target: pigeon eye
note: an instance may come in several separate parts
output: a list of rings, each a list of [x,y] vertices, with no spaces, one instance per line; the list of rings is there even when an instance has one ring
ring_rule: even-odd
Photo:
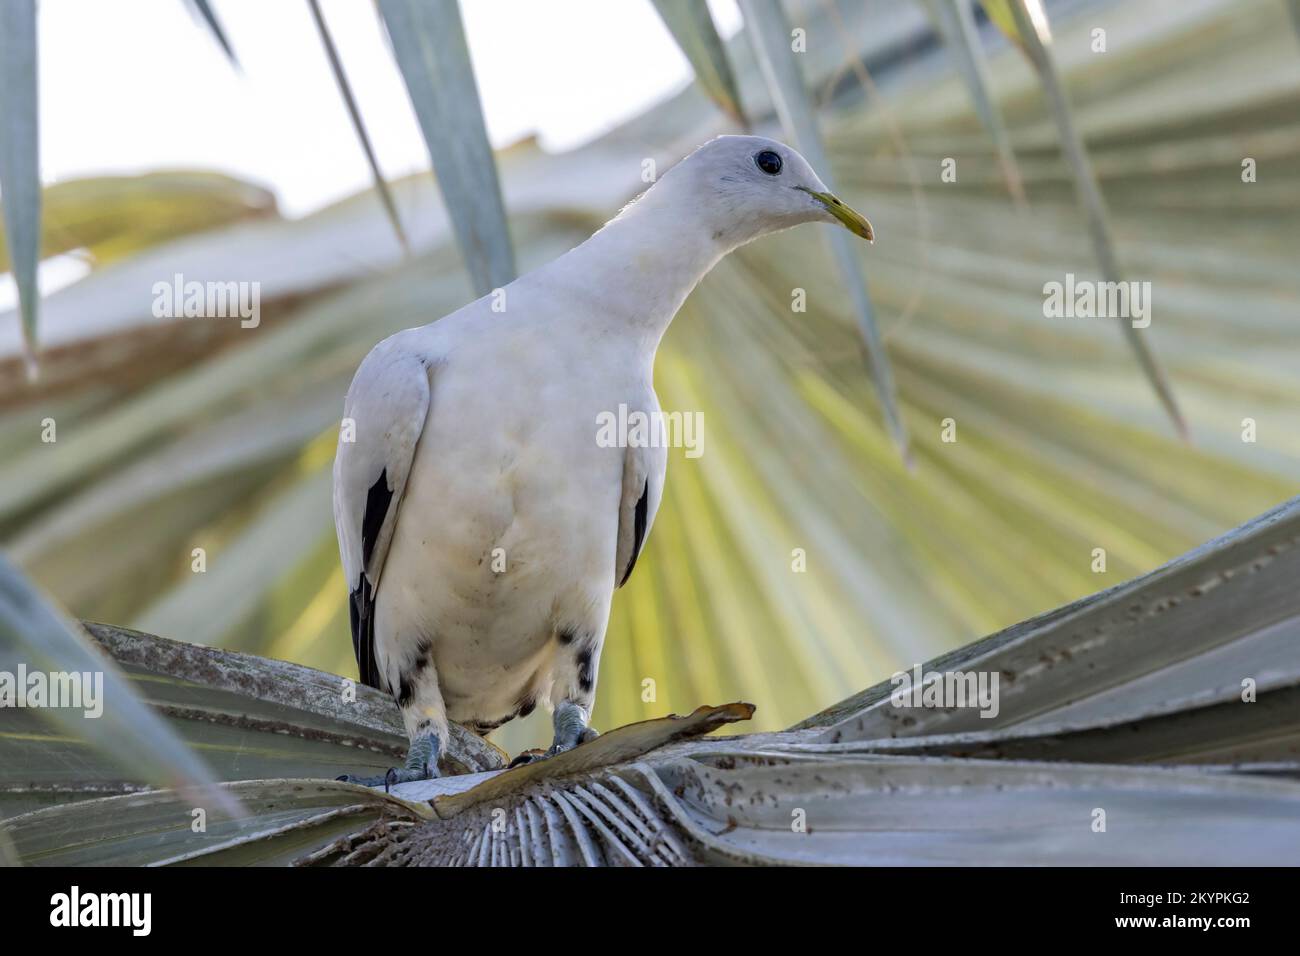
[[[754,156],[754,160],[757,166],[766,174],[775,176],[780,173],[782,166],[782,161],[780,156],[775,152],[771,150],[765,150],[758,153]]]

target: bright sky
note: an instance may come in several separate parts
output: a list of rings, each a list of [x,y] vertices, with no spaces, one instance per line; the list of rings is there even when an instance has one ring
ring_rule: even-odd
[[[43,0],[39,7],[41,164],[45,182],[104,172],[129,172],[177,166],[215,168],[258,181],[277,192],[284,212],[295,217],[366,186],[371,178],[327,64],[306,0],[213,0],[243,71],[235,71],[184,0],[137,0],[111,4],[98,0]],[[500,147],[536,131],[544,148],[560,150],[581,144],[688,83],[692,72],[648,0],[460,0],[491,140]],[[386,176],[394,178],[428,165],[427,152],[371,0],[322,0],[322,6]],[[741,24],[734,0],[708,0],[722,32],[729,36]]]

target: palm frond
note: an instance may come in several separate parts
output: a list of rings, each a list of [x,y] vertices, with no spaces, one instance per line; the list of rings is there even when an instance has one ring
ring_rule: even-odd
[[[377,158],[335,45],[319,5],[319,0],[308,0],[308,5],[341,95],[372,174],[372,178],[378,195],[403,251],[409,255],[409,243],[393,196],[379,167]]]
[[[791,31],[779,4],[752,0],[740,0],[746,26],[745,31],[750,40],[785,132],[833,190],[834,186],[829,159],[823,147],[815,110],[791,48]],[[842,284],[848,293],[852,310],[858,322],[876,393],[888,431],[904,461],[910,462],[907,431],[900,415],[892,368],[877,326],[876,314],[856,249],[846,234],[836,230],[828,235]]]
[[[725,45],[719,35],[707,4],[685,0],[654,0],[654,6],[693,69],[700,86],[717,105],[743,128],[749,127],[741,102],[739,89],[727,55]]]
[[[0,670],[5,674],[6,720],[0,739],[5,758],[0,764],[7,793],[40,800],[43,793],[54,793],[55,782],[46,778],[51,775],[73,776],[84,782],[83,792],[96,788],[80,774],[86,769],[76,754],[90,753],[113,764],[121,779],[180,789],[192,805],[210,805],[236,817],[240,812],[238,804],[215,788],[216,780],[204,762],[131,691],[124,676],[91,643],[81,626],[49,603],[10,563],[0,558]],[[39,701],[24,706],[18,699],[42,686],[46,688]],[[79,700],[54,695],[61,686]]]
[[[1000,11],[992,18],[998,23],[1014,22],[1014,33],[1010,34],[1024,52],[1037,72],[1060,138],[1061,151],[1071,170],[1080,205],[1084,212],[1093,251],[1105,280],[1114,284],[1123,280],[1106,202],[1083,140],[1077,129],[1072,110],[1053,53],[1049,24],[1040,0],[994,0],[992,8]],[[1120,317],[1120,326],[1141,368],[1180,436],[1185,439],[1189,438],[1188,426],[1167,377],[1144,333],[1127,317]]]
[[[1174,865],[1287,864],[1300,850],[1300,766],[1294,757],[1300,665],[1294,580],[1300,556],[1300,497],[1154,573],[930,661],[924,673],[1001,674],[1000,711],[986,722],[976,706],[901,707],[877,687],[787,732],[730,737],[700,736],[753,714],[753,705],[735,704],[624,726],[556,758],[504,771],[466,757],[463,739],[452,742],[467,774],[396,786],[391,795],[327,781],[270,779],[226,785],[250,810],[242,821],[217,813],[195,830],[193,806],[166,791],[105,797],[32,811],[0,824],[10,846],[28,863],[534,866],[538,865],[635,866],[852,864],[857,865]],[[119,660],[143,673],[169,676],[154,705],[175,719],[241,720],[246,731],[286,735],[302,761],[322,760],[304,741],[348,743],[396,730],[391,704],[368,689],[352,706],[339,702],[333,677],[292,665],[98,627],[95,634]],[[288,726],[261,715],[276,707],[293,709]],[[1260,696],[1241,695],[1241,674],[1252,675]],[[1179,615],[1200,615],[1194,631]]]
[[[239,64],[232,45],[221,22],[217,16],[210,0],[185,0],[193,13],[205,26],[214,40],[234,67],[238,68]]]
[[[1027,204],[1022,176],[1001,110],[992,97],[987,66],[980,44],[971,6],[972,0],[926,0],[925,7],[932,17],[947,49],[951,52],[961,75],[969,90],[974,109],[997,151],[999,165],[1009,193],[1018,207],[1024,208]]]
[[[381,0],[378,5],[437,176],[438,183],[476,292],[481,295],[508,284],[516,275],[514,254],[492,152],[487,134],[457,0]]]
[[[17,0],[0,8],[0,115],[4,115],[4,123],[0,125],[0,190],[3,194],[4,226],[12,269],[18,293],[25,351],[29,375],[35,375],[39,306],[38,272],[41,238],[41,194],[38,149],[36,0]]]

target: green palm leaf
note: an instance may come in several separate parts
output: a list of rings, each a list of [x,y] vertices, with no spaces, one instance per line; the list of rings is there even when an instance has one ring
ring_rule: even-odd
[[[454,225],[461,251],[477,294],[482,295],[508,284],[516,275],[514,257],[492,151],[489,144],[457,0],[380,0],[379,8],[430,155],[441,193]]]
[[[232,46],[220,21],[216,15],[210,0],[185,0],[199,20],[201,20],[232,65],[238,68],[239,64]]]
[[[779,4],[760,0],[740,0],[747,32],[786,134],[833,190],[834,186],[830,162],[823,146],[815,111],[791,48],[791,31]],[[893,374],[885,347],[878,330],[875,311],[855,246],[846,234],[836,231],[828,236],[841,281],[848,294],[851,309],[857,319],[873,381],[887,429],[904,460],[910,462],[907,431],[899,412]]]
[[[744,129],[749,125],[742,108],[740,94],[722,39],[719,35],[707,5],[693,0],[654,0],[655,8],[694,70],[697,82],[710,98]]]
[[[37,275],[40,258],[41,228],[41,194],[38,149],[36,0],[17,0],[0,6],[0,114],[5,120],[0,126],[0,190],[3,194],[4,225],[12,268],[18,292],[25,350],[30,374],[35,375],[39,304]]]
[[[211,806],[236,817],[240,812],[237,802],[215,789],[216,782],[208,767],[136,696],[121,673],[94,648],[81,626],[48,603],[10,563],[0,558],[0,670],[17,682],[16,674],[80,675],[83,688],[98,690],[98,704],[83,695],[82,706],[52,706],[52,699],[32,711],[19,708],[0,734],[0,746],[8,753],[1,763],[7,790],[37,796],[43,791],[52,792],[53,781],[39,779],[37,767],[62,768],[63,773],[81,779],[81,762],[57,755],[75,753],[80,742],[113,762],[123,779],[181,789],[192,805]],[[51,724],[58,732],[41,734],[34,725]],[[25,693],[26,686],[9,690]]]
[[[341,61],[317,0],[308,0],[308,4],[341,95],[371,171],[376,190],[403,251],[409,255],[410,251],[409,243],[398,212],[395,201],[378,165],[378,161]]]
[[[1067,94],[1056,65],[1047,17],[1039,0],[993,0],[985,5],[995,23],[1003,27],[1024,52],[1037,72],[1059,135],[1062,152],[1071,170],[1077,195],[1084,212],[1094,254],[1106,282],[1122,282],[1122,273],[1115,247],[1108,209],[1085,145],[1075,123]],[[1142,330],[1135,328],[1129,318],[1121,317],[1120,326],[1144,374],[1181,437],[1189,438],[1188,427],[1167,377]]]
[[[83,255],[96,267],[129,257],[166,240],[235,223],[276,216],[276,196],[264,188],[218,173],[190,171],[162,171],[137,175],[107,176],[61,181],[43,188],[41,196],[43,236],[41,258],[68,253]],[[0,270],[12,269],[6,236],[0,233]]]
[[[926,0],[925,6],[934,21],[947,48],[951,51],[961,75],[969,90],[976,113],[994,145],[1008,191],[1019,208],[1026,205],[1022,176],[1001,111],[992,96],[989,86],[989,73],[978,38],[970,0]]]

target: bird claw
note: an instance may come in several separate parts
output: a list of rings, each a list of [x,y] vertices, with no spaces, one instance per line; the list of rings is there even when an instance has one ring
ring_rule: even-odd
[[[344,774],[335,778],[335,781],[349,783],[366,787],[387,786],[387,775],[366,777]]]
[[[547,756],[547,752],[537,748],[521,752],[511,761],[507,769],[512,769],[518,766],[526,765],[543,759]]]
[[[381,777],[355,777],[351,775],[341,775],[335,780],[370,787],[383,786],[386,792],[399,783],[417,782],[436,778],[440,776],[437,764],[440,749],[437,739],[431,736],[420,736],[412,743],[404,766],[391,768]]]
[[[582,744],[594,739],[599,736],[597,731],[589,727],[583,727],[575,736],[563,740],[556,738],[549,749],[545,751],[535,749],[522,752],[510,763],[508,769],[540,761],[574,749]]]
[[[417,770],[404,767],[400,768],[392,767],[383,776],[359,777],[345,774],[336,778],[337,781],[351,783],[367,787],[376,787],[383,786],[386,792],[390,791],[392,787],[400,783],[414,782],[433,779],[439,776],[438,771],[427,768]]]

